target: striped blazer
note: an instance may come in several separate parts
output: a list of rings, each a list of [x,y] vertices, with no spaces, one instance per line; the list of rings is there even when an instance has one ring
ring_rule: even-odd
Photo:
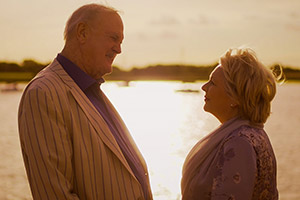
[[[24,162],[33,198],[44,200],[62,200],[66,199],[71,200],[108,200],[112,199],[117,200],[152,199],[149,178],[148,179],[148,187],[150,196],[145,198],[140,184],[133,173],[109,128],[102,117],[98,112],[90,101],[73,80],[64,70],[55,58],[52,63],[39,73],[27,86],[22,96],[19,107],[18,120],[20,140]],[[104,100],[116,116],[117,122],[128,136],[131,143],[139,156],[141,164],[145,171],[145,176],[148,176],[146,164],[142,156],[129,133],[124,123],[115,109],[105,95]]]

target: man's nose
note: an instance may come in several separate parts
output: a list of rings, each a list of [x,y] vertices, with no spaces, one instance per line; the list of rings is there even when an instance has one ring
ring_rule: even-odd
[[[121,44],[117,45],[116,44],[113,48],[114,51],[118,54],[120,54],[122,52],[121,48]]]

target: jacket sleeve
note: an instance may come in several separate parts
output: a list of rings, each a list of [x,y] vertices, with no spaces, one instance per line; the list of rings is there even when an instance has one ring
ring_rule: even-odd
[[[72,193],[73,190],[72,185],[73,175],[72,162],[71,164],[72,153],[71,138],[66,126],[67,116],[66,118],[67,113],[64,113],[62,99],[55,90],[46,90],[37,86],[27,90],[24,94],[20,103],[19,112],[19,130],[23,157],[30,186],[32,193],[33,199],[40,199],[44,200],[61,199],[75,200],[79,199],[76,194]]]
[[[212,198],[210,198],[214,200],[237,199],[235,200],[244,199],[242,200],[252,199],[252,195],[254,187],[256,175],[256,155],[253,147],[249,141],[242,137],[237,136],[231,139],[224,144],[224,147],[220,154],[217,167],[218,167],[218,172],[217,176],[213,179]]]

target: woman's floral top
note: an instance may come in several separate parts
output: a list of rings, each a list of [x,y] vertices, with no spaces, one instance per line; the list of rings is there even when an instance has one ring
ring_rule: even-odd
[[[206,200],[210,199],[217,200],[278,200],[278,195],[276,179],[276,159],[271,145],[267,135],[262,128],[256,128],[248,126],[242,126],[231,133],[228,137],[223,140],[216,150],[217,150],[216,156],[212,158],[212,161],[210,165],[207,169],[199,169],[199,173],[196,174],[192,182],[191,194],[189,194],[189,199],[193,199]]]
[[[212,184],[211,199],[221,199],[236,200],[240,199],[244,200],[248,199],[263,200],[269,200],[278,199],[278,196],[276,180],[276,161],[273,150],[267,135],[264,130],[247,126],[243,126],[233,132],[224,142],[219,152]]]

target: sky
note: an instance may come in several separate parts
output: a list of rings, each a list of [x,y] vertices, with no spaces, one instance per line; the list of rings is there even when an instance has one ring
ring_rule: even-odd
[[[123,69],[130,69],[134,67],[143,67],[158,64],[178,64],[209,65],[218,62],[219,58],[228,48],[243,47],[250,47],[256,52],[259,59],[267,66],[277,63],[282,65],[300,68],[300,0],[294,0],[158,0],[104,0],[100,1],[78,0],[0,0],[0,61],[21,62],[25,59],[32,59],[41,63],[51,62],[62,49],[64,44],[63,33],[66,21],[75,9],[87,3],[100,3],[111,6],[119,10],[124,24],[124,40],[122,46],[122,53],[116,59],[114,64]]]

